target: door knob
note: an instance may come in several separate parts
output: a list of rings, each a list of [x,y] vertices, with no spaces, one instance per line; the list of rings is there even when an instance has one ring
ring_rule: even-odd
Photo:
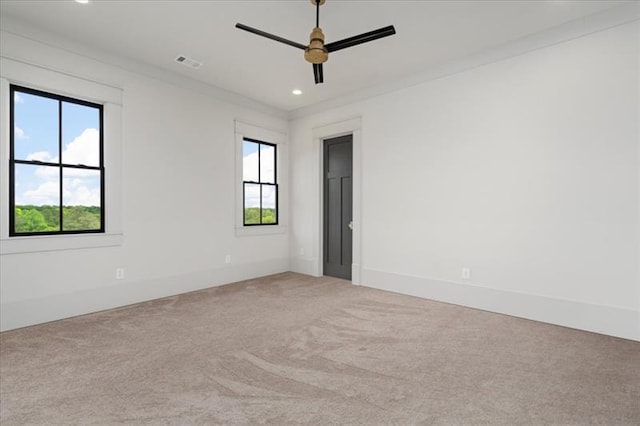
[[[350,221],[348,225],[349,229],[352,230],[353,230],[353,221]]]

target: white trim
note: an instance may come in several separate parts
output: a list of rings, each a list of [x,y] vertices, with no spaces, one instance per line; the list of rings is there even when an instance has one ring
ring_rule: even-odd
[[[17,84],[44,91],[97,103],[122,105],[122,89],[111,86],[104,83],[95,81],[36,65],[0,56],[0,68],[2,76],[13,84]]]
[[[252,226],[243,226],[235,228],[235,233],[236,237],[254,236],[267,235],[271,235],[282,234],[287,233],[288,227],[280,224],[278,225]],[[278,214],[280,215],[280,211]]]
[[[20,237],[11,237],[11,239],[6,239],[0,240],[0,254],[5,255],[12,254],[56,251],[78,249],[119,246],[123,244],[124,236],[121,234],[88,234],[66,235],[51,235]]]
[[[362,272],[362,285],[382,290],[474,308],[562,326],[640,341],[640,327],[637,323],[638,311],[626,308],[593,304],[497,289],[462,283],[445,281],[378,270],[365,267]]]
[[[318,260],[314,257],[303,257],[294,255],[290,257],[290,271],[302,274],[313,276],[318,276],[317,271],[317,266]]]
[[[235,162],[235,178],[234,182],[235,206],[235,237],[283,234],[288,232],[288,143],[288,137],[287,133],[262,127],[237,120],[235,120],[235,140],[234,144]],[[263,141],[277,145],[276,154],[277,173],[276,180],[278,187],[278,225],[250,226],[244,226],[243,209],[243,141],[245,137],[251,139]]]
[[[353,134],[353,169],[352,173],[353,191],[353,225],[352,284],[360,285],[361,279],[361,248],[362,224],[361,220],[362,168],[361,154],[362,150],[362,125],[360,116],[342,121],[314,127],[312,133],[313,141],[319,160],[319,180],[317,212],[317,238],[318,256],[315,260],[316,264],[314,276],[323,276],[323,187],[324,175],[323,140],[349,134]]]
[[[115,308],[203,289],[288,271],[289,258],[277,258],[263,261],[244,264],[232,264],[217,268],[176,276],[148,279],[150,280],[115,282],[110,286],[87,289],[71,293],[42,296],[27,300],[8,301],[2,300],[0,307],[0,331],[4,331]]]
[[[636,283],[637,299],[637,329],[640,330],[640,167],[638,167],[637,194],[637,207],[638,217],[636,219],[638,220],[636,236],[636,250],[637,256],[636,271],[636,275],[638,282]],[[637,154],[636,164],[640,166],[640,71],[637,74],[637,86],[636,109],[637,116],[636,125],[636,132]],[[640,54],[637,54],[637,70],[640,70]],[[638,31],[638,45],[640,48],[640,29]],[[637,4],[639,11],[640,9],[640,3]],[[640,28],[640,22],[637,26]]]
[[[2,57],[0,61],[0,112],[0,126],[3,130],[0,134],[0,183],[0,222],[0,255],[61,250],[115,246],[123,244],[122,179],[122,90],[111,86],[63,73],[39,66],[32,65]],[[9,84],[16,84],[102,104],[104,117],[103,128],[105,140],[104,147],[105,181],[104,189],[105,193],[105,233],[100,234],[35,236],[23,237],[9,237],[9,220],[7,208],[9,201],[8,179],[9,175],[9,106]]]

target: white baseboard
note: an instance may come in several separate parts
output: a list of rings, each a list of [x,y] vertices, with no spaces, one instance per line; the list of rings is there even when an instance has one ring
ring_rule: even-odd
[[[319,276],[318,271],[322,269],[319,268],[319,262],[318,258],[307,258],[292,256],[290,262],[291,267],[291,271],[294,272],[312,276]]]
[[[289,271],[289,258],[281,258],[247,264],[232,264],[227,266],[181,275],[157,278],[140,281],[124,281],[114,285],[32,299],[9,302],[0,304],[0,332],[110,309],[212,287],[273,274]]]
[[[290,262],[292,272],[294,272],[317,277],[322,275],[322,268],[320,264],[320,260],[317,258],[309,258],[297,257],[293,256]],[[361,275],[361,265],[353,263],[352,266],[352,284],[356,285],[360,285]]]
[[[361,268],[359,282],[353,282],[364,286],[514,316],[633,340],[640,341],[640,311],[622,308],[570,301],[458,283],[441,281],[366,268]],[[170,296],[282,272],[291,271],[317,277],[317,259],[293,257],[239,265],[232,265],[188,274],[138,281],[124,281],[116,285],[45,297],[4,303],[0,304],[0,331],[5,331],[124,306]]]
[[[352,284],[356,285],[360,285],[361,283],[361,271],[362,269],[360,264],[353,263],[352,266],[352,281],[351,279]]]
[[[363,267],[360,285],[364,286],[463,306],[464,306],[538,321],[623,338],[640,341],[640,311],[630,309],[564,300],[458,283],[442,281],[381,271]]]

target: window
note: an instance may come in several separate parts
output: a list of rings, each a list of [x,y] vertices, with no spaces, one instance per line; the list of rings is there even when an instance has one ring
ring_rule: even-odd
[[[19,86],[10,85],[10,102],[9,236],[93,233],[103,233],[105,229],[103,138],[103,105]]]
[[[276,180],[277,173],[276,166],[276,145],[251,139],[244,138],[242,147],[243,157],[243,206],[244,218],[243,222],[244,226],[263,225],[278,225],[278,186]]]
[[[124,239],[124,220],[122,200],[122,136],[123,90],[112,83],[107,73],[73,75],[50,69],[46,63],[35,65],[0,57],[0,130],[0,175],[0,256],[22,253],[44,252],[77,249],[122,246]],[[16,203],[20,205],[20,188],[15,187],[13,172],[15,164],[12,157],[12,145],[36,141],[37,134],[30,133],[28,127],[17,120],[14,126],[13,106],[22,107],[27,95],[35,95],[51,102],[61,101],[69,103],[71,107],[85,106],[101,109],[99,164],[82,161],[72,161],[66,153],[55,165],[59,167],[84,163],[88,167],[87,172],[98,169],[100,174],[99,203],[94,206],[99,207],[103,230],[89,229],[84,231],[65,229],[51,232],[15,233],[14,209]],[[60,144],[55,139],[48,143],[54,147],[49,153],[52,161],[60,149]],[[63,193],[65,206],[74,191]],[[83,191],[86,196],[97,193],[88,185],[84,186],[90,191]],[[42,164],[22,164],[23,168],[29,166],[33,171]],[[72,172],[83,169],[65,167],[63,171]],[[60,69],[66,62],[58,57]],[[59,186],[52,185],[57,189],[57,197],[61,198]],[[74,72],[81,73],[82,67],[74,67]],[[27,160],[24,155],[18,155],[17,160]],[[69,124],[64,124],[57,129],[68,128]],[[60,122],[58,114],[52,120]],[[59,219],[60,204],[56,205],[57,210]],[[17,101],[13,88],[19,93]],[[40,185],[31,188],[37,191]],[[104,78],[101,82],[94,78]],[[67,191],[73,187],[62,188]],[[21,128],[17,132],[15,126]]]
[[[287,147],[288,137],[286,132],[274,128],[270,129],[262,126],[249,123],[234,119],[235,134],[234,143],[235,177],[233,184],[235,195],[234,224],[235,237],[244,237],[283,234],[287,232],[288,214],[288,151]],[[282,121],[281,126],[286,127],[286,123]]]

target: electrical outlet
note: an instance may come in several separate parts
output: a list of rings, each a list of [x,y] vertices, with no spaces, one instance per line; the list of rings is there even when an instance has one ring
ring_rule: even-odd
[[[471,272],[470,268],[466,267],[463,267],[461,271],[461,278],[464,279],[468,280],[471,279]]]
[[[116,268],[115,274],[115,278],[118,280],[121,280],[125,278],[125,272],[124,268]]]
[[[225,258],[225,262],[226,264],[230,264],[231,262],[231,255],[226,255]]]
[[[299,255],[302,256],[306,255],[305,254],[305,251],[303,247],[301,247],[299,251]]]

